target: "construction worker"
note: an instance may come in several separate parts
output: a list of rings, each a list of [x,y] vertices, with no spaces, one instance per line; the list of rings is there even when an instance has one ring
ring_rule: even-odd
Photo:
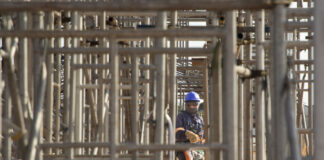
[[[192,91],[188,93],[187,94],[185,98],[185,110],[181,111],[178,115],[176,119],[176,142],[179,143],[191,143],[200,144],[204,143],[204,134],[203,127],[204,123],[202,118],[197,114],[199,105],[201,102],[199,95],[195,92]],[[204,151],[199,151],[188,150],[184,151],[180,151],[176,153],[178,159],[181,160],[200,160],[204,159],[203,152]]]

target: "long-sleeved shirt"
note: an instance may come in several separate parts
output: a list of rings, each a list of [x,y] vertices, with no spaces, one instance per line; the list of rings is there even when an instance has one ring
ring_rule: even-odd
[[[203,127],[204,123],[202,118],[197,114],[191,114],[186,111],[181,111],[178,115],[176,119],[176,142],[183,142],[188,143],[189,141],[185,135],[185,133],[188,129],[189,130],[195,133],[201,137],[199,138],[204,138],[204,132]]]

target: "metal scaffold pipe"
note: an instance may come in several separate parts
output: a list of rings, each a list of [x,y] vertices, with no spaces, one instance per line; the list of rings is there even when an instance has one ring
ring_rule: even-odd
[[[28,160],[32,160],[36,159],[37,155],[36,156],[37,146],[40,143],[38,139],[41,131],[41,127],[39,127],[42,123],[43,117],[43,113],[44,109],[43,107],[45,91],[46,83],[46,77],[47,75],[45,63],[43,63],[42,66],[40,75],[39,79],[40,85],[38,89],[39,89],[38,94],[39,99],[35,103],[35,114],[31,128],[30,135],[28,143],[27,153],[25,159]]]
[[[69,120],[68,127],[69,125],[68,134],[69,139],[68,141],[72,143],[75,142],[76,134],[75,130],[76,128],[76,118],[75,120],[76,114],[76,104],[77,97],[76,89],[77,77],[76,69],[75,71],[72,67],[69,79],[70,86],[69,90],[70,90],[69,115]],[[72,19],[72,30],[76,30],[79,29],[78,23],[79,21],[79,17],[78,12],[75,11],[71,13]],[[74,155],[76,150],[75,149],[71,149],[69,150],[68,151],[68,155],[69,159],[73,159],[75,155]],[[70,65],[72,66],[75,63],[77,63],[77,57],[76,55],[72,55],[71,57],[71,61]],[[72,47],[78,47],[78,38],[73,38],[72,41]]]
[[[285,83],[287,83],[287,65],[286,61],[287,59],[286,54],[284,33],[285,13],[285,6],[280,4],[281,5],[276,5],[273,11],[273,21],[274,19],[273,27],[272,46],[271,67],[272,71],[271,78],[272,76],[271,88],[273,89],[272,94],[271,108],[272,112],[271,122],[272,130],[272,138],[271,136],[272,151],[271,155],[273,159],[280,160],[285,160],[287,157],[287,149],[286,151],[287,140],[286,136],[287,134],[285,114],[285,104],[286,97],[289,94],[285,87]]]
[[[256,79],[256,92],[255,96],[256,116],[256,156],[258,160],[265,160],[266,158],[266,154],[265,141],[266,143],[265,134],[265,103],[264,96],[263,83],[263,79],[264,78],[260,77]],[[264,10],[261,10],[256,12],[256,41],[257,45],[256,60],[256,69],[263,70],[265,69],[265,56],[264,49],[261,43],[264,41],[264,25],[265,21],[264,14]]]
[[[138,130],[138,120],[139,116],[138,112],[139,108],[139,88],[138,90],[139,86],[139,59],[137,55],[132,55],[131,59],[132,67],[132,80],[131,99],[131,118],[132,124],[131,122],[132,130],[132,142],[136,145],[140,144],[139,143]],[[139,153],[135,151],[134,153],[133,151],[132,159],[136,159],[137,158]]]
[[[194,56],[192,55],[199,56],[204,56],[209,55],[213,52],[211,48],[165,48],[153,47],[151,48],[119,48],[119,50],[118,54],[123,55],[132,55],[134,54],[141,55],[149,53],[149,54],[154,55],[161,53],[170,54],[178,53],[178,54],[186,56]],[[105,54],[109,52],[109,48],[49,48],[48,52],[56,54],[60,53],[69,54]]]
[[[21,37],[40,38],[53,37],[51,38],[68,37],[112,37],[120,39],[130,38],[161,37],[175,37],[179,38],[184,37],[205,37],[222,36],[224,35],[224,31],[223,27],[190,27],[192,28],[178,29],[169,29],[165,30],[157,28],[155,29],[139,29],[135,30],[133,29],[111,30],[90,30],[82,31],[78,30],[68,31],[55,31],[35,30],[19,31],[21,30],[9,31],[0,31],[0,37]]]
[[[154,57],[154,62],[157,66],[157,71],[156,69],[157,75],[156,79],[157,87],[157,91],[159,91],[159,94],[157,94],[156,105],[156,119],[155,138],[154,140],[155,144],[163,144],[164,140],[164,122],[165,116],[164,118],[165,104],[165,78],[166,74],[165,73],[166,61],[166,57],[164,53],[160,53]],[[164,10],[163,12],[159,12],[157,18],[157,27],[162,30],[166,30],[166,19],[167,21],[166,13]],[[156,39],[156,44],[154,44],[158,47],[164,48],[166,45],[165,39],[166,38],[163,37]],[[163,151],[159,151],[155,153],[155,159],[160,160],[164,159],[163,158]]]
[[[308,17],[312,16],[312,14],[314,11],[314,9],[310,8],[290,8],[288,9],[287,10],[287,17]]]
[[[61,67],[62,56],[61,54],[57,54],[55,58],[54,75],[54,83],[58,84],[60,85],[55,86],[54,92],[54,96],[55,114],[56,112],[55,119],[55,127],[54,125],[55,131],[54,135],[55,139],[55,142],[59,142],[61,138],[60,129],[62,122],[60,114],[58,114],[61,110],[61,91],[62,89],[60,84],[61,84],[62,77],[61,79],[61,73],[62,65]],[[60,37],[59,39],[56,39],[54,43],[54,47],[62,47],[63,43],[63,41]],[[61,29],[61,25],[62,25],[61,21],[58,21],[58,22],[55,26],[56,29]],[[61,14],[56,17],[56,18],[60,20],[61,18]],[[55,154],[59,154],[59,150],[58,148],[55,152]]]
[[[142,133],[140,141],[140,144],[145,144],[145,145],[149,144],[149,136],[150,136],[148,119],[149,115],[150,99],[150,85],[149,83],[145,83],[144,86],[144,106],[143,115],[144,113],[143,120]],[[145,54],[144,59],[144,65],[149,66],[150,66],[150,56],[149,54]],[[150,38],[146,37],[144,43],[143,47],[150,47]],[[144,73],[145,80],[150,78],[150,71],[148,70],[147,69]],[[150,19],[149,17],[145,17],[145,19],[144,23],[147,25],[151,24],[150,23]],[[145,152],[145,154],[148,154],[148,152]]]
[[[110,51],[110,71],[112,79],[111,83],[112,85],[110,89],[110,99],[109,104],[111,113],[109,123],[109,129],[110,155],[113,160],[114,160],[118,158],[117,148],[116,147],[119,143],[119,131],[118,127],[119,123],[119,99],[120,95],[119,88],[120,83],[119,80],[119,58],[118,53],[117,42],[115,38],[111,38],[109,39]]]
[[[222,91],[223,95],[222,99],[223,109],[223,135],[224,143],[227,147],[227,150],[224,151],[224,158],[227,160],[238,160],[238,152],[237,148],[238,142],[237,133],[238,135],[237,122],[237,82],[237,78],[234,71],[235,64],[234,62],[235,58],[236,38],[237,33],[236,32],[236,20],[234,16],[235,15],[234,11],[228,11],[225,16],[226,22],[225,26],[227,35],[225,38],[225,44],[223,48],[224,52],[223,57],[223,69],[222,73],[223,75],[222,84],[223,82]]]
[[[47,74],[46,91],[47,93],[45,99],[46,104],[45,107],[45,117],[47,117],[49,118],[46,118],[45,125],[47,126],[46,131],[45,140],[48,142],[52,142],[53,128],[53,114],[52,116],[53,110],[53,73],[54,57],[53,55],[47,54],[45,58],[46,58],[46,64]],[[50,13],[45,13],[47,14],[46,18],[48,23],[47,24],[46,29],[50,30],[54,30],[54,13],[52,12],[48,12]],[[47,41],[49,41],[49,47],[54,47],[54,40],[55,39],[51,38]],[[51,154],[52,152],[52,150],[50,148],[49,150],[45,150],[46,155],[47,154]]]
[[[138,145],[126,143],[116,146],[116,151],[127,150],[133,151],[140,150],[149,150],[153,151],[168,150],[186,150],[190,148],[199,150],[200,149],[207,149],[226,150],[226,146],[225,145],[220,143],[200,144],[156,144],[142,145]],[[63,149],[67,148],[71,148],[90,147],[92,148],[97,147],[101,147],[105,148],[107,147],[111,147],[111,143],[95,142],[86,142],[82,143],[78,142],[73,142],[75,143],[44,143],[40,144],[39,148],[48,148],[46,147],[55,148],[63,148]]]
[[[323,9],[324,5],[324,1],[320,0],[316,0],[315,11],[315,34],[314,32],[315,38],[315,53],[314,57],[315,61],[315,82],[314,87],[315,91],[314,94],[315,98],[314,107],[314,140],[315,144],[314,149],[315,149],[314,154],[314,159],[317,160],[321,160],[324,155],[323,149],[324,143],[324,127],[322,123],[324,119],[323,113],[324,113],[323,101],[324,89],[323,80],[324,82],[324,72],[323,67],[324,54],[322,54],[324,50],[323,40],[324,40],[323,28],[324,26],[323,19],[321,18],[324,14],[324,10]]]
[[[253,147],[252,146],[252,127],[253,129],[252,122],[252,117],[253,119],[252,112],[252,107],[251,103],[252,99],[251,88],[252,88],[251,81],[249,80],[245,80],[244,83],[244,91],[243,95],[244,99],[244,110],[243,108],[244,116],[244,142],[244,159],[249,160],[250,160],[252,156],[252,152],[251,151]],[[252,56],[252,44],[249,44],[244,47],[245,56],[244,54],[243,59],[244,60],[250,60]],[[253,22],[252,15],[252,11],[248,11],[250,12],[247,12],[245,20],[246,21],[246,25],[251,26]],[[251,36],[252,34],[253,33],[248,33],[248,36]]]
[[[108,2],[99,1],[95,3],[89,2],[79,2],[75,1],[71,2],[43,2],[39,1],[23,2],[14,2],[8,3],[4,2],[0,2],[0,10],[4,12],[17,11],[36,11],[40,10],[47,11],[66,10],[73,11],[151,11],[155,11],[180,10],[200,9],[215,10],[222,10],[239,9],[237,8],[244,9],[269,8],[271,7],[271,4],[260,1],[253,1],[253,3],[246,3],[243,1],[232,2],[232,3],[222,1],[215,5],[209,4],[213,1],[203,1],[199,2],[192,0],[176,0],[172,2],[166,1],[146,1],[123,1],[118,3]]]
[[[171,54],[169,55],[170,59],[170,75],[169,82],[170,88],[169,86],[170,97],[169,101],[170,107],[172,124],[175,126],[176,122],[177,108],[177,85],[176,80],[177,64],[176,59],[177,61],[177,54],[178,52],[173,53],[175,54]],[[179,13],[177,11],[173,11],[171,14],[171,23],[172,27],[176,27],[178,24],[178,17]],[[173,37],[170,41],[170,48],[176,48],[177,46],[177,40],[174,38]],[[172,143],[176,143],[174,142],[169,142]],[[165,53],[167,52],[162,52]]]
[[[64,97],[63,102],[63,121],[62,123],[66,126],[68,126],[70,117],[69,114],[70,110],[71,111],[69,106],[70,106],[70,85],[70,81],[69,81],[71,73],[71,55],[64,55],[64,64],[63,62],[64,68],[64,80],[63,93]],[[70,40],[71,42],[71,38],[65,38],[64,41],[64,46],[65,48],[69,48],[71,47]],[[68,142],[69,136],[67,132],[63,132],[63,141]],[[65,25],[65,29],[70,31],[71,27],[67,22]],[[66,12],[65,14],[66,14],[65,16],[69,15],[70,17],[70,12]],[[64,153],[67,153],[67,151],[64,151]]]

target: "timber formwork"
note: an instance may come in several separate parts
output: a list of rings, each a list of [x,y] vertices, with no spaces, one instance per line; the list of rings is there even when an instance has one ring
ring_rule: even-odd
[[[317,83],[318,88],[314,88],[314,76],[322,77],[320,59],[315,59],[315,54],[319,54],[323,46],[319,41],[324,37],[314,35],[322,33],[323,21],[316,17],[321,15],[324,5],[320,0],[316,2],[299,0],[288,3],[288,1],[252,0],[248,2],[241,0],[224,1],[212,0],[193,1],[189,0],[161,1],[140,0],[130,1],[0,1],[1,93],[2,97],[1,110],[1,159],[171,159],[175,159],[175,151],[189,149],[205,150],[205,159],[228,160],[253,160],[320,159],[322,142],[320,134],[314,134],[314,129],[321,133],[324,128],[314,122],[314,118],[320,121],[321,107],[315,112],[314,102],[320,104],[321,82]],[[199,111],[205,122],[205,144],[183,144],[175,143],[175,121],[177,113],[184,108],[184,97],[190,91],[196,91],[204,99]],[[193,47],[192,43],[204,43],[203,47]],[[319,6],[314,11],[314,4]]]

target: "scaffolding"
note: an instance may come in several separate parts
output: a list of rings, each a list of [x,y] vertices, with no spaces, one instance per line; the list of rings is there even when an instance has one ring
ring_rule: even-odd
[[[228,160],[281,160],[292,159],[296,160],[309,159],[320,160],[323,154],[322,150],[324,130],[319,124],[323,119],[320,113],[324,113],[320,106],[324,88],[320,83],[323,76],[321,62],[323,58],[320,53],[323,48],[323,21],[319,17],[324,14],[322,10],[324,6],[323,1],[301,0],[290,1],[282,0],[251,0],[247,2],[243,0],[222,1],[218,0],[178,0],[168,1],[137,0],[33,1],[21,1],[0,1],[0,48],[1,63],[0,94],[3,98],[0,109],[1,151],[0,159],[24,159],[29,160],[58,159],[175,159],[175,151],[191,149],[205,150],[205,159]],[[183,144],[175,143],[175,120],[178,113],[184,106],[184,96],[191,91],[196,91],[203,99],[200,111],[205,123],[204,127],[206,138],[206,144]]]

